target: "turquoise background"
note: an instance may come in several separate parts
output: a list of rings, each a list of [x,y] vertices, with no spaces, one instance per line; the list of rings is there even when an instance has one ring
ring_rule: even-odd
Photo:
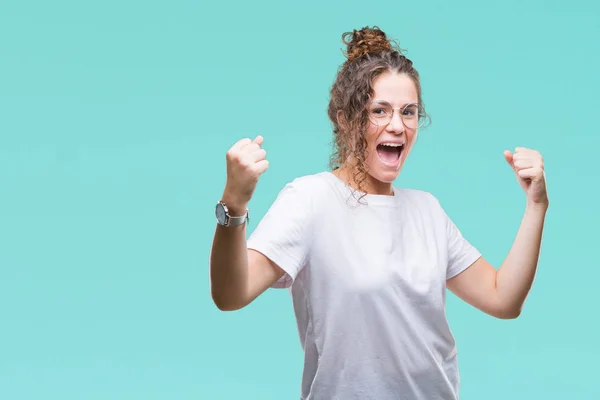
[[[1,1],[0,6],[0,399],[298,399],[303,360],[288,292],[270,290],[245,309],[232,313],[219,312],[209,298],[208,256],[215,225],[214,206],[224,187],[226,150],[238,139],[262,133],[272,166],[260,181],[252,203],[252,230],[284,184],[296,177],[326,169],[330,149],[330,126],[325,114],[329,88],[342,59],[340,34],[365,25],[378,25],[407,50],[422,76],[424,98],[434,123],[423,132],[397,184],[434,192],[464,234],[497,266],[508,252],[524,211],[524,196],[501,152],[522,145],[540,150],[545,157],[551,199],[539,272],[522,317],[513,321],[495,320],[449,295],[448,316],[459,347],[463,399],[600,399],[597,381],[600,331],[598,320],[598,207],[597,149],[600,144],[597,119],[600,60],[600,5],[591,1],[500,1],[324,2],[230,1],[226,2],[170,1]]]

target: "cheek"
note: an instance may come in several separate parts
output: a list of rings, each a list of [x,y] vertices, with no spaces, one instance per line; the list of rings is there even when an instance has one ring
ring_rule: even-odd
[[[367,146],[367,163],[372,164],[374,159],[377,157],[376,154],[376,147],[377,139],[379,135],[376,129],[369,129],[367,132],[366,136]]]
[[[412,131],[414,132],[407,132],[407,142],[408,142],[410,147],[409,148],[408,150],[411,151],[414,146],[417,140],[418,135],[418,131],[416,132]]]
[[[371,126],[367,129],[367,130],[365,138],[366,138],[368,148],[370,149],[374,148],[378,138],[381,132],[380,132],[379,128]]]

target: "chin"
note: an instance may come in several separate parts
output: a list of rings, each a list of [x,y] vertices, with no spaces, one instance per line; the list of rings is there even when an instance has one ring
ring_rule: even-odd
[[[399,169],[398,171],[388,172],[382,173],[379,180],[384,183],[388,183],[391,184],[398,178],[400,171]]]
[[[382,170],[374,171],[370,173],[371,177],[378,181],[382,183],[388,184],[392,184],[398,177],[400,173],[401,169],[401,166],[400,169],[396,170]]]

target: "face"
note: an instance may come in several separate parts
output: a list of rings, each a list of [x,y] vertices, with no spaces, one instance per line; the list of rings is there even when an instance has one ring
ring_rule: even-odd
[[[368,107],[370,119],[368,128],[366,133],[367,149],[366,169],[368,173],[368,187],[373,193],[390,194],[392,183],[398,176],[416,140],[418,131],[417,125],[418,117],[415,113],[416,109],[404,106],[418,103],[418,95],[416,87],[412,79],[408,75],[388,72],[381,75],[374,81],[373,88],[374,93],[371,103]],[[387,109],[389,111],[394,108],[391,120],[382,117]]]

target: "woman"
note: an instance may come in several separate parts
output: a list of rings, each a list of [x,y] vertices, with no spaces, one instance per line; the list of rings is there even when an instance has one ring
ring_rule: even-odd
[[[416,142],[418,130],[425,119],[419,76],[411,61],[401,54],[378,28],[365,28],[344,35],[348,59],[343,65],[332,88],[329,109],[336,145],[332,171],[301,177],[286,185],[247,242],[245,226],[248,205],[259,177],[268,167],[262,137],[241,140],[227,152],[227,184],[217,208],[217,226],[210,261],[212,297],[221,310],[237,310],[247,305],[269,287],[290,288],[305,359],[301,393],[301,399],[458,399],[459,377],[455,342],[445,316],[445,288],[475,307],[497,318],[516,318],[520,313],[536,271],[545,216],[548,204],[542,158],[537,151],[521,148],[503,153],[526,194],[526,207],[521,226],[509,254],[496,271],[462,235],[431,193],[392,186]]]

